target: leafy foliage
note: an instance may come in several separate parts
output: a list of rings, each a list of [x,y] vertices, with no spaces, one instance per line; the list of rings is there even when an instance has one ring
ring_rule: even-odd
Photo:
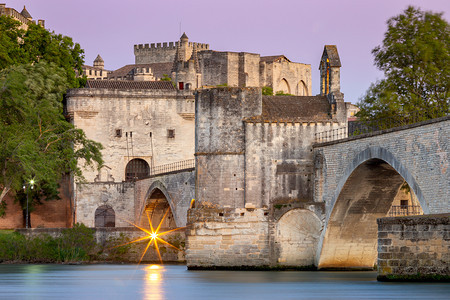
[[[263,88],[262,86],[262,95],[273,96],[273,88],[268,86],[264,86]]]
[[[450,68],[450,26],[440,13],[425,12],[410,6],[401,14],[392,18],[387,21],[388,28],[381,46],[377,46],[372,51],[375,57],[375,65],[384,72],[385,78],[371,85],[365,95],[358,104],[361,110],[357,115],[363,120],[370,120],[384,118],[407,118],[413,114],[415,120],[424,120],[442,116],[449,113]]]
[[[163,74],[163,77],[159,80],[164,81],[172,81],[171,77],[168,76],[168,74]]]
[[[275,94],[275,96],[293,96],[292,94],[286,93],[282,91],[277,91]]]
[[[101,165],[102,161],[100,152],[102,148],[100,144],[86,138],[84,132],[66,121],[62,113],[63,108],[62,101],[63,94],[70,85],[64,69],[41,60],[38,64],[12,66],[0,71],[0,142],[0,187],[2,192],[0,196],[0,202],[9,190],[17,191],[21,190],[23,182],[34,178],[36,182],[36,190],[48,194],[55,194],[58,186],[58,182],[64,173],[72,172],[76,178],[82,178],[81,170],[77,163],[82,158],[86,166],[93,166],[94,162]]]
[[[77,77],[77,74],[82,74],[82,67],[84,60],[84,52],[78,43],[74,43],[70,37],[65,36],[48,31],[40,25],[30,24],[27,31],[19,29],[20,23],[7,16],[0,16],[0,70],[8,67],[12,65],[27,64],[32,64],[44,60],[64,69],[64,72],[69,88],[76,88],[82,86],[85,82],[85,78]]]
[[[16,232],[0,232],[0,261],[22,261],[34,263],[70,262],[79,261],[88,261],[97,258],[99,246],[96,242],[93,229],[90,229],[81,224],[75,224],[74,228],[65,229],[58,237],[53,237],[47,234],[43,234],[32,237],[25,236]]]
[[[22,183],[34,178],[37,184],[31,195],[31,203],[39,203],[41,199],[57,199],[58,182],[64,173],[71,172],[78,178],[82,178],[80,169],[77,164],[78,160],[83,159],[87,166],[96,162],[102,164],[100,151],[101,145],[87,139],[83,131],[76,129],[64,119],[62,101],[63,95],[68,88],[76,88],[84,85],[86,78],[81,78],[76,75],[81,74],[84,57],[83,52],[79,44],[73,42],[71,38],[50,32],[37,24],[29,24],[27,31],[20,29],[20,23],[7,16],[0,16],[0,112],[0,183],[0,215],[4,215],[5,209],[4,196],[11,190],[15,192],[17,200],[24,206],[26,195],[21,189]]]

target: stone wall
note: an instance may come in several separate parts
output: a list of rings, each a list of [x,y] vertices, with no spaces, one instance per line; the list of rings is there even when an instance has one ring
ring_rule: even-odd
[[[98,244],[103,247],[108,247],[111,245],[120,245],[129,241],[132,241],[145,236],[147,234],[135,227],[121,228],[115,228],[94,228],[94,235]],[[161,236],[162,239],[179,249],[178,250],[163,243],[158,243],[160,253],[163,262],[168,262],[185,263],[185,232],[182,230],[178,230]],[[133,243],[126,255],[121,255],[117,257],[120,261],[139,262],[147,245],[149,240],[145,240],[138,243]],[[64,229],[60,228],[36,228],[34,229],[17,229],[16,231],[27,236],[37,236],[45,234],[55,237],[59,237]],[[159,262],[159,257],[153,243],[143,257],[142,262]],[[165,229],[161,228],[160,232],[163,233]]]
[[[450,281],[450,270],[449,266],[450,260],[450,217],[450,213],[438,215],[429,215],[409,217],[383,218],[377,220],[378,226],[378,261],[377,265],[378,273],[378,280],[441,280]]]
[[[283,90],[281,86],[282,84],[282,80],[286,80],[289,86],[289,90],[288,93],[299,96],[308,96],[312,95],[311,70],[311,65],[307,64],[287,62],[274,62],[272,69],[273,75],[266,78],[272,77],[272,82],[265,84],[272,87],[275,94],[278,91]]]
[[[251,203],[257,207],[261,207],[297,201],[308,203],[313,202],[314,156],[312,146],[314,142],[315,133],[340,127],[339,123],[333,122],[318,123],[314,122],[289,122],[257,123],[245,122],[245,139],[246,143],[245,156],[245,178],[246,203]]]
[[[267,267],[271,265],[270,256],[270,248],[269,233],[270,225],[268,217],[268,211],[263,209],[248,209],[240,208],[236,209],[228,208],[202,208],[200,209],[190,209],[188,215],[188,223],[191,224],[186,233],[186,257],[188,269],[217,268],[262,267]]]
[[[104,167],[100,172],[92,169],[85,169],[83,174],[88,182],[120,182],[125,180],[125,169],[128,162],[135,157],[145,160],[149,166],[166,164],[193,158],[194,148],[194,97],[191,91],[159,90],[123,90],[101,89],[72,89],[67,93],[67,109],[74,125],[78,128],[83,129],[88,138],[100,143],[105,147],[102,151],[104,162]],[[174,137],[169,137],[168,130],[174,130]]]
[[[95,210],[101,206],[106,205],[112,208],[115,213],[115,227],[127,227],[131,226],[129,222],[135,222],[135,216],[134,182],[124,182],[118,183],[111,182],[107,183],[93,183],[77,184],[75,199],[75,222],[82,223],[89,227],[95,227]]]
[[[167,62],[173,62],[175,57],[177,47],[181,44],[178,40],[177,42],[166,42],[160,43],[142,44],[134,45],[135,63],[136,64],[162,63]],[[209,46],[208,44],[188,42],[186,47],[188,51],[185,55],[189,58],[192,52],[194,45],[196,46],[198,51],[208,50]]]
[[[196,201],[201,202],[207,202],[230,207],[244,207],[244,189],[245,175],[244,162],[245,140],[245,130],[243,118],[261,114],[261,92],[259,88],[218,88],[198,91],[196,101],[196,143],[195,147],[196,153]]]

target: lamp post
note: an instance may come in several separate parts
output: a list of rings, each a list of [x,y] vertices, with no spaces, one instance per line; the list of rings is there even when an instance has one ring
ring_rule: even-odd
[[[34,183],[35,183],[33,179],[32,178],[29,182],[24,184],[23,187],[23,188],[26,193],[26,228],[28,229],[29,220],[28,205],[28,187],[30,187],[32,191],[34,187]]]

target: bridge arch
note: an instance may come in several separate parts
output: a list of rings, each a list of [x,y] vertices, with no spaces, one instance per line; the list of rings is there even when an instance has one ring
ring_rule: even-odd
[[[151,220],[153,227],[157,226],[161,222],[164,215],[167,211],[166,217],[162,225],[165,228],[170,228],[181,227],[176,223],[176,219],[174,216],[174,205],[169,193],[163,183],[159,181],[154,181],[148,190],[145,197],[145,201],[140,214],[140,225],[145,227],[149,227],[148,218]]]
[[[346,168],[338,183],[331,201],[327,206],[327,221],[318,249],[318,268],[369,268],[373,267],[377,254],[377,228],[376,219],[387,215],[394,199],[404,182],[406,181],[416,196],[424,212],[428,213],[429,209],[417,182],[406,167],[387,149],[373,146],[365,149],[357,154]]]
[[[278,256],[278,264],[288,266],[311,266],[315,264],[315,254],[317,250],[317,244],[322,228],[322,223],[318,216],[313,212],[307,209],[294,208],[288,211],[282,215],[276,223],[275,232],[275,241],[277,246]]]

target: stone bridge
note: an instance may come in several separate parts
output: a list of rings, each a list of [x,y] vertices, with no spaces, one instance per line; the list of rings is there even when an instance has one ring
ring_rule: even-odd
[[[153,168],[150,177],[145,179],[139,180],[135,182],[135,193],[134,197],[135,201],[135,219],[137,223],[147,222],[141,219],[145,216],[145,210],[149,213],[155,212],[160,214],[165,212],[169,206],[172,214],[169,218],[173,217],[174,223],[169,227],[185,227],[187,219],[187,212],[195,195],[195,176],[194,159],[191,160],[160,166]],[[158,217],[152,217],[157,221],[161,218]]]
[[[406,180],[410,189],[416,196],[425,214],[436,213],[445,213],[450,211],[450,175],[449,149],[450,129],[450,117],[445,117],[406,126],[314,145],[315,159],[315,201],[325,203],[325,215],[323,228],[317,249],[317,260],[319,268],[360,267],[371,267],[375,262],[376,256],[377,230],[376,219],[387,215],[396,193]]]

